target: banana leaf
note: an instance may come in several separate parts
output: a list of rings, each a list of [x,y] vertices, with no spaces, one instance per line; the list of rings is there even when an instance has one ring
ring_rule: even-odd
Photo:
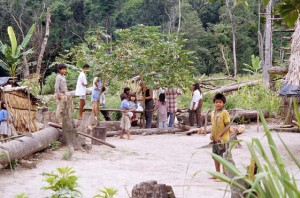
[[[15,56],[17,47],[17,42],[15,34],[12,27],[10,25],[8,28],[8,32],[10,39],[11,42],[12,56]]]

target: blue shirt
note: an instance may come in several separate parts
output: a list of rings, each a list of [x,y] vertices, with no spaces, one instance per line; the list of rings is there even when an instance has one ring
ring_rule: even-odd
[[[121,104],[120,108],[122,109],[120,110],[130,110],[129,103],[128,105],[128,100],[124,99]]]
[[[4,121],[2,120],[7,119],[7,110],[6,109],[2,109],[0,112],[0,121]],[[10,117],[10,113],[9,116],[10,120],[12,120],[11,115]]]
[[[138,108],[138,105],[135,103],[131,101],[128,102],[129,104],[130,109]]]

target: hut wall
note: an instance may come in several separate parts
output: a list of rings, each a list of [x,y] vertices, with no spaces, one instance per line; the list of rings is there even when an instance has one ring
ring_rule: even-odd
[[[293,97],[281,96],[283,100],[283,103],[281,112],[281,116],[285,118],[286,118],[286,117],[288,113],[290,107],[290,111],[289,115],[285,124],[292,124],[292,120],[298,121],[297,120],[296,115],[293,103],[293,101],[292,100],[291,109],[290,106],[290,100],[296,99],[296,101],[298,108],[299,113],[300,111],[300,97]]]
[[[23,91],[16,91],[12,92],[6,92],[6,100],[8,100],[10,109],[8,107],[9,112],[11,115],[13,120],[13,124],[16,129],[18,132],[22,132],[29,131],[28,127],[29,119],[29,114],[28,97],[27,93]],[[30,126],[31,132],[35,132],[39,130],[39,128],[37,124],[37,118],[34,101],[33,103],[32,99],[30,102],[31,106],[30,108],[31,110],[30,114],[31,118]],[[4,95],[2,91],[1,94],[1,100],[4,100]]]

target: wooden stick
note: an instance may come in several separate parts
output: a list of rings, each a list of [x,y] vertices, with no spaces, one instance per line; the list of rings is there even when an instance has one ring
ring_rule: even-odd
[[[201,83],[202,82],[213,81],[223,80],[227,80],[236,81],[237,83],[237,80],[233,78],[231,77],[233,76],[229,76],[222,78],[217,78],[205,79],[201,80],[203,79],[199,79]]]
[[[204,133],[203,132],[204,136],[205,136],[207,132],[207,119],[208,115],[211,111],[211,109],[209,109],[206,114],[205,116],[205,120]]]
[[[77,133],[79,134],[92,139],[99,142],[112,148],[116,148],[116,146],[106,142],[102,140],[88,135],[80,132]]]
[[[5,105],[6,105],[7,117],[7,122],[6,120],[7,124],[7,128],[8,132],[7,130],[8,141],[10,141],[10,136],[8,135],[10,127],[9,129],[9,120],[10,122],[9,115],[9,110],[8,112],[9,109],[8,104],[8,100],[7,102],[5,91],[3,91],[4,95]]]
[[[76,132],[79,134],[92,139],[108,146],[112,148],[116,148],[116,146],[111,144],[99,139],[93,137],[83,133],[79,132]],[[57,124],[52,122],[47,123],[50,125],[48,126],[51,126],[62,129],[62,125]]]
[[[257,132],[259,132],[259,111],[257,111]]]
[[[28,86],[28,102],[29,116],[28,128],[29,132],[25,134],[27,135],[25,136],[29,136],[31,132],[31,126],[30,128],[31,120],[31,109],[30,94],[30,89]]]
[[[23,135],[19,135],[10,137],[11,140],[12,139],[13,139],[25,136],[25,134],[21,134]],[[5,139],[0,139],[0,143],[2,141],[8,140],[9,138],[3,138]]]
[[[273,32],[294,32],[296,30],[292,29],[288,29],[290,30],[273,30]]]

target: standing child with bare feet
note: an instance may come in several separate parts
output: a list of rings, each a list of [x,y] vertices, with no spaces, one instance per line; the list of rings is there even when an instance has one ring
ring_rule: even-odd
[[[55,95],[57,107],[56,116],[56,122],[60,124],[62,123],[62,113],[64,105],[64,104],[65,98],[66,100],[65,93],[68,91],[67,86],[66,80],[64,74],[65,76],[66,70],[66,65],[62,63],[57,66],[58,74],[56,78],[55,85]]]
[[[156,103],[154,109],[158,111],[158,119],[159,127],[157,128],[164,128],[168,127],[168,125],[167,120],[168,122],[167,113],[167,105],[165,99],[165,94],[163,93],[162,92],[159,96],[159,102]]]
[[[127,140],[133,140],[130,137],[131,120],[130,120],[133,114],[132,112],[136,110],[136,107],[135,107],[132,109],[130,109],[129,103],[127,99],[129,97],[124,93],[122,93],[121,96],[120,95],[122,101],[121,106],[121,110],[122,114],[121,123],[122,133],[121,131],[120,139],[124,139],[123,135],[126,130],[127,134]]]
[[[86,92],[87,81],[86,76],[84,73],[87,71],[88,71],[89,65],[87,64],[86,63],[83,67],[83,69],[78,78],[75,94],[77,97],[78,95],[80,100],[79,111],[78,120],[82,120],[82,114],[84,106],[85,106]]]
[[[227,142],[229,141],[229,134],[230,120],[230,116],[229,114],[224,108],[226,101],[226,97],[222,94],[219,93],[214,96],[213,101],[216,109],[215,110],[211,115],[212,130],[212,134],[210,138],[213,142],[212,152],[222,157],[223,157],[223,153],[225,153],[229,146],[229,144],[228,143],[224,143],[222,142]],[[220,172],[220,163],[214,159],[215,167],[217,172]],[[212,177],[209,179],[216,179],[218,178]],[[224,168],[223,166],[223,171],[225,175],[225,173]]]
[[[9,136],[11,136],[11,132],[10,127],[7,126],[7,122],[8,120],[10,125],[12,123],[12,119],[9,113],[9,120],[7,117],[7,112],[6,107],[7,107],[5,102],[3,99],[1,102],[0,120],[1,125],[0,129],[1,135],[1,139],[4,139],[8,137]],[[8,141],[2,141],[5,143]]]

